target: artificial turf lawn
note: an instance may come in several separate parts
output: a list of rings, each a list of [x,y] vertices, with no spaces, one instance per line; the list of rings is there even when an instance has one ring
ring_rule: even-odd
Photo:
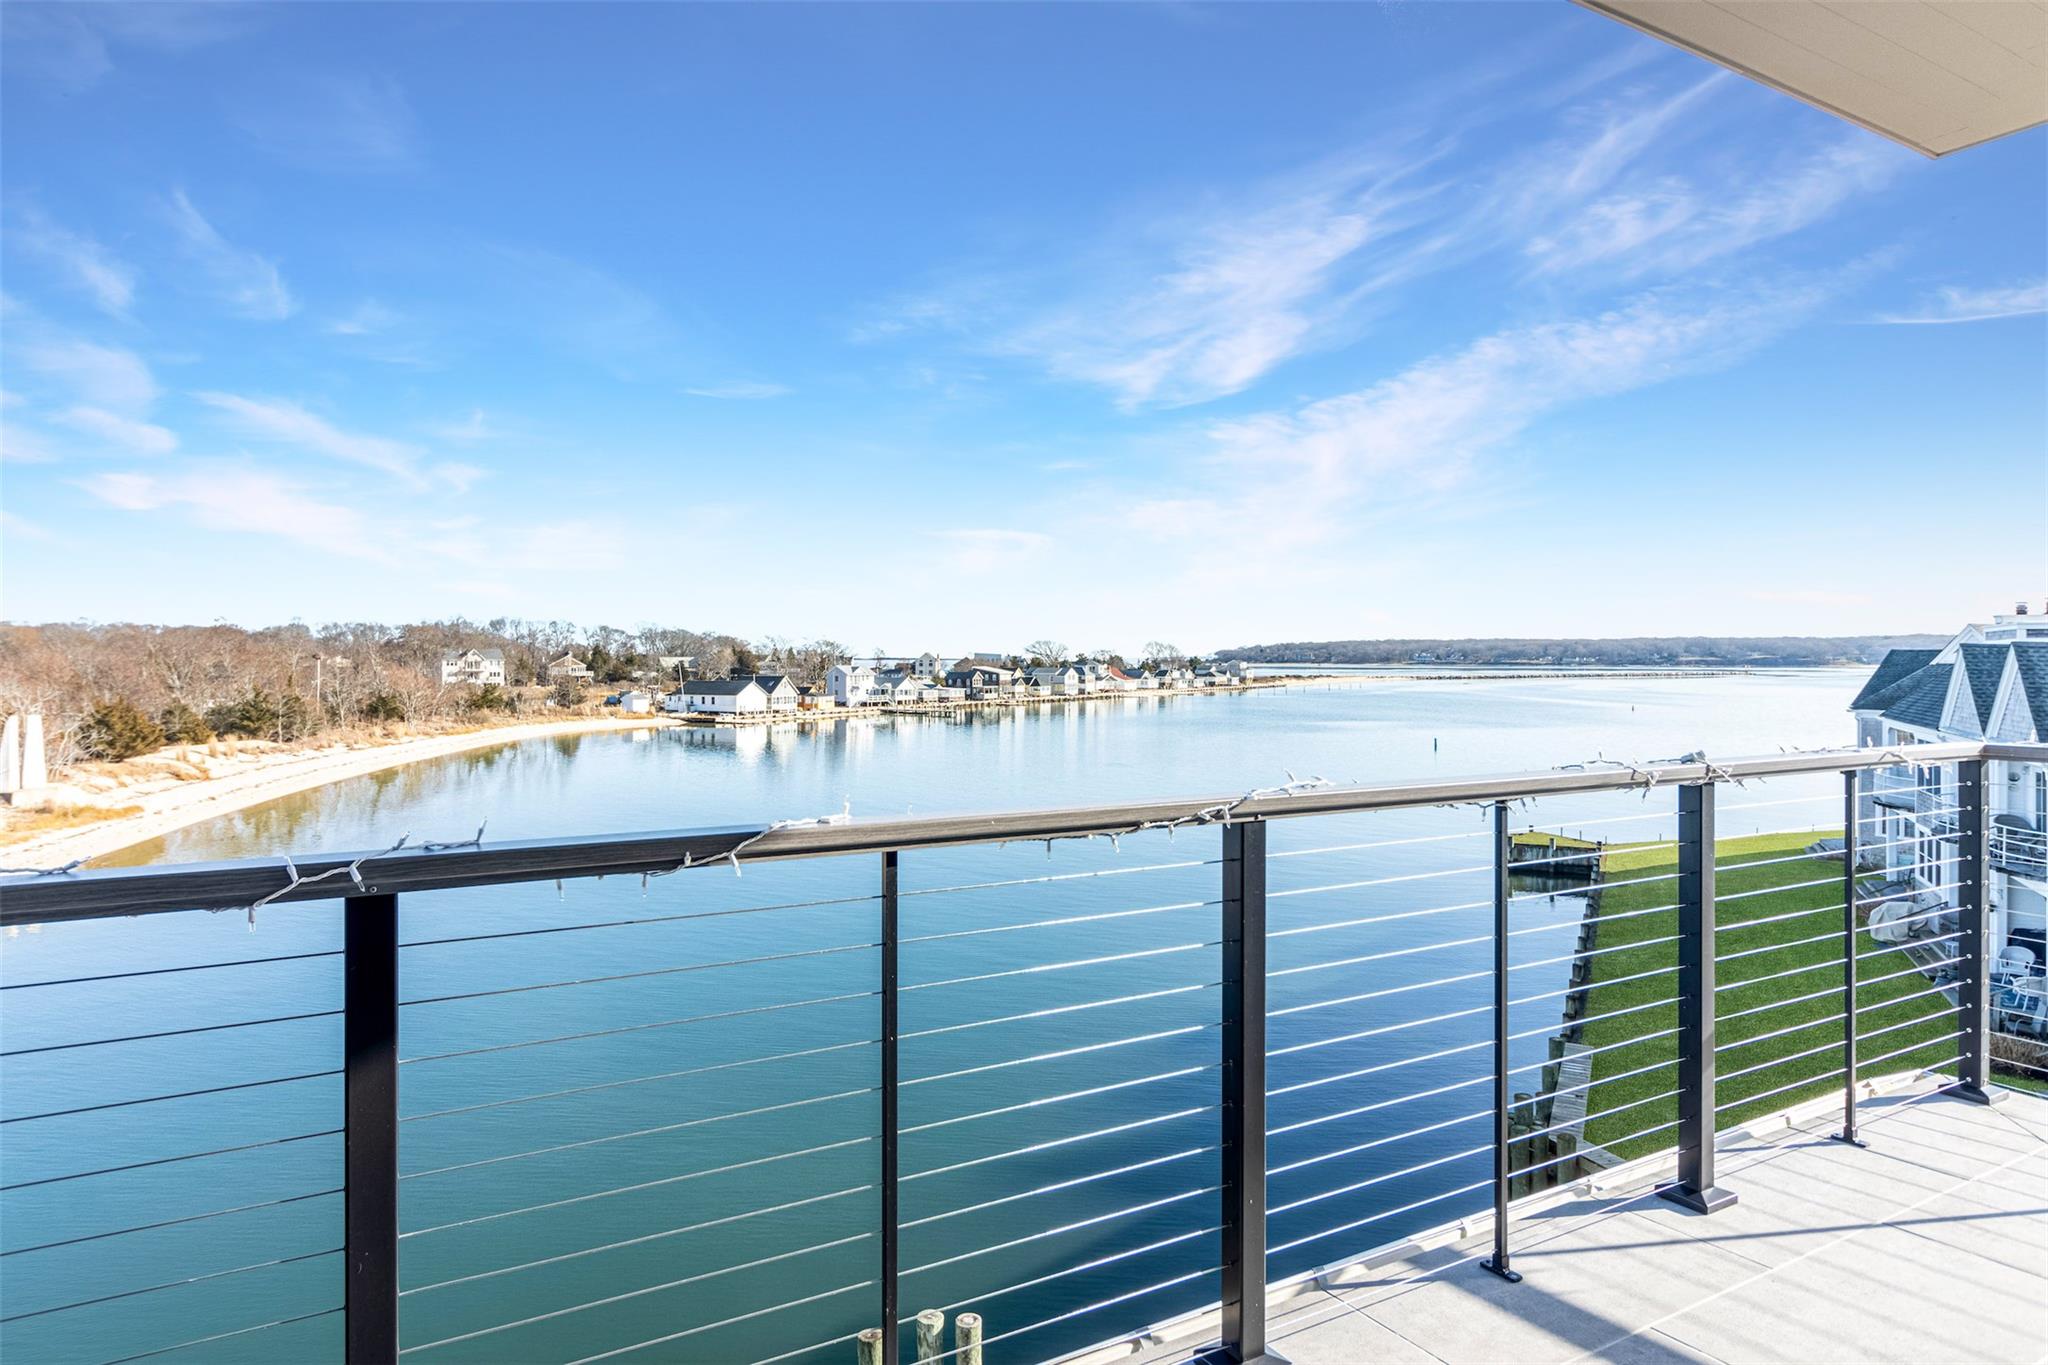
[[[1843,1087],[1841,861],[1794,856],[1831,832],[1807,831],[1719,840],[1715,859],[1717,946],[1717,1126],[1726,1128]],[[1655,1098],[1677,1088],[1678,1015],[1675,1001],[1605,1019],[1597,1017],[1677,996],[1677,942],[1661,942],[1677,933],[1676,845],[1611,846],[1603,858],[1603,881],[1582,1042],[1597,1049],[1641,1038],[1642,1042],[1595,1053],[1585,1140],[1627,1159],[1675,1145],[1676,1097]],[[1859,985],[1859,1073],[1868,1078],[1954,1058],[1955,1011],[1901,951],[1878,943],[1859,927],[1857,931]]]

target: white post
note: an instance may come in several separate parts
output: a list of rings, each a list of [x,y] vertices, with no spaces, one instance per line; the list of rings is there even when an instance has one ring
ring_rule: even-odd
[[[21,773],[20,715],[9,715],[0,730],[0,765],[0,795],[10,795],[21,788]]]
[[[20,775],[20,789],[33,790],[47,785],[48,779],[44,748],[43,716],[35,711],[22,717],[23,751]]]

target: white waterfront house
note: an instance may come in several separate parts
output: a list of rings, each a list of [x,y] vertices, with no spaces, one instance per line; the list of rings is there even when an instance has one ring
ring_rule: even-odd
[[[593,678],[593,672],[584,662],[572,654],[567,652],[545,664],[543,671],[548,682],[572,681],[587,682]]]
[[[1957,824],[1954,768],[1911,763],[1913,746],[1947,741],[2038,742],[2048,739],[2048,618],[2022,606],[1987,625],[1967,625],[1940,649],[1891,649],[1851,704],[1859,745],[1897,750],[1899,762],[1874,774],[1872,791],[1860,802],[1864,841],[1894,878],[1928,900],[1954,906],[1959,900],[1953,855]],[[1986,888],[1994,985],[2023,986],[2030,974],[2037,990],[2048,958],[2048,764],[2000,763],[1988,766]]]
[[[826,674],[826,685],[832,697],[840,706],[856,706],[870,704],[880,699],[876,694],[875,671],[866,665],[858,663],[834,664]]]
[[[873,697],[876,701],[897,704],[910,704],[925,700],[930,685],[920,677],[906,670],[892,670],[876,674],[873,681]]]
[[[765,713],[768,709],[768,695],[752,677],[735,679],[690,681],[683,685],[684,709],[689,714],[731,715]]]
[[[1028,671],[1030,686],[1034,691],[1050,695],[1079,695],[1083,689],[1082,676],[1074,667],[1035,667]]]
[[[628,690],[620,694],[619,707],[622,712],[630,714],[646,714],[652,710],[653,699],[650,693],[637,690]]]
[[[481,686],[488,685],[504,685],[507,676],[503,652],[499,649],[472,649],[444,652],[441,659],[441,680],[444,685],[469,684]]]
[[[766,700],[766,709],[773,712],[794,712],[800,707],[801,694],[795,683],[785,674],[760,674],[753,679],[762,690]]]

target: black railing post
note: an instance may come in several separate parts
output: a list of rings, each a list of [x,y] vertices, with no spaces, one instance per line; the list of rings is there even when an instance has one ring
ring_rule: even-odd
[[[891,849],[882,854],[880,978],[881,1000],[880,1046],[881,1050],[881,1171],[880,1249],[882,1360],[885,1365],[900,1363],[898,1275],[899,1113],[898,1039],[899,1035],[898,926],[898,893],[899,852]]]
[[[1510,888],[1508,807],[1505,801],[1493,803],[1493,1138],[1494,1251],[1490,1258],[1481,1262],[1483,1268],[1510,1282],[1519,1282],[1523,1276],[1510,1268],[1508,1208],[1510,1170],[1510,1133],[1508,1099],[1508,965],[1507,924]]]
[[[350,1365],[393,1365],[398,1355],[398,1001],[397,988],[398,942],[396,894],[350,896],[344,903],[344,1002],[345,1140],[344,1145],[346,1357]]]
[[[1715,1100],[1715,789],[1711,781],[1679,787],[1679,1021],[1680,1027],[1679,1182],[1660,1191],[1662,1196],[1700,1213],[1710,1213],[1737,1202],[1735,1194],[1714,1184]]]
[[[1222,1115],[1223,1221],[1220,1349],[1206,1359],[1218,1365],[1284,1364],[1284,1358],[1267,1349],[1265,1313],[1266,1275],[1266,824],[1261,820],[1224,825],[1222,905]]]
[[[1857,871],[1859,852],[1859,772],[1852,770],[1844,772],[1843,915],[1844,1106],[1842,1131],[1834,1135],[1837,1140],[1860,1147],[1868,1146],[1857,1136],[1858,1002]]]
[[[1962,973],[1957,980],[1959,1045],[1957,1096],[1988,1105],[2003,1096],[1989,1088],[1989,971],[1992,949],[1988,920],[1988,864],[1986,854],[1986,762],[1979,759],[1957,762],[1957,875],[1959,930],[1957,967]]]

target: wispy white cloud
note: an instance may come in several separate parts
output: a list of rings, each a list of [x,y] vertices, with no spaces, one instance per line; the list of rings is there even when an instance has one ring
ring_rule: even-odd
[[[1539,272],[1553,274],[1597,265],[1609,267],[1626,277],[1677,275],[1766,241],[1791,234],[1822,220],[1850,199],[1884,187],[1913,160],[1909,153],[1860,135],[1809,152],[1762,174],[1749,164],[1731,168],[1717,179],[1663,175],[1587,202],[1554,229],[1529,239],[1525,251]]]
[[[182,189],[174,190],[166,204],[166,215],[184,250],[204,276],[208,286],[235,315],[258,320],[281,320],[296,311],[296,303],[275,263],[254,251],[229,243],[196,208]]]
[[[333,319],[326,324],[325,330],[331,334],[349,336],[365,336],[385,332],[402,321],[402,316],[394,310],[374,299],[366,299],[348,313]]]
[[[482,408],[475,408],[461,421],[435,424],[428,429],[438,439],[454,442],[471,443],[493,439],[503,434],[488,420]]]
[[[19,245],[52,265],[68,286],[84,292],[101,310],[115,317],[126,317],[134,299],[139,273],[135,266],[121,259],[96,240],[62,226],[33,205],[19,212],[14,237]]]
[[[407,169],[419,163],[422,153],[417,123],[401,85],[389,76],[311,75],[295,70],[289,76],[259,83],[246,93],[231,115],[237,127],[254,145],[279,159],[314,170],[337,172],[380,172]]]
[[[158,2],[108,3],[85,5],[0,5],[0,51],[8,68],[76,94],[91,88],[117,69],[116,53],[177,54],[240,36],[257,22],[257,6]]]
[[[1045,533],[1026,530],[998,528],[959,528],[930,532],[946,547],[942,552],[948,567],[968,572],[986,572],[1023,563],[1035,557],[1052,544],[1052,538]]]
[[[54,461],[57,457],[41,434],[13,422],[0,422],[0,462],[19,464],[39,464]]]
[[[1914,313],[1882,316],[1874,321],[1890,325],[1934,325],[1976,322],[2048,313],[2048,280],[1986,288],[1944,287]]]
[[[152,405],[161,392],[147,364],[134,351],[77,340],[52,337],[17,343],[14,353],[27,369],[48,379],[83,404],[125,414],[143,413]]]
[[[1461,485],[1479,457],[1507,445],[1542,417],[1571,404],[1629,391],[1727,363],[1803,322],[1829,294],[1826,285],[1796,284],[1737,293],[1698,295],[1656,290],[1591,316],[1503,330],[1417,364],[1359,391],[1205,426],[1215,463],[1228,473],[1214,489],[1134,502],[1122,519],[1132,529],[1156,535],[1227,532],[1277,553],[1326,541],[1353,522],[1363,499],[1429,497]]]
[[[356,508],[318,497],[292,481],[262,468],[222,461],[204,461],[171,473],[107,472],[78,481],[81,488],[106,506],[129,512],[179,511],[209,530],[273,536],[349,558],[388,563],[397,563],[393,537],[382,523],[374,527]]]
[[[792,391],[789,386],[777,383],[767,382],[737,381],[719,384],[689,387],[684,391],[690,395],[707,398],[735,400],[763,400],[787,395]]]
[[[50,419],[117,449],[122,453],[153,456],[167,455],[177,449],[179,438],[168,428],[95,407],[77,406],[56,414]]]
[[[427,464],[426,452],[416,445],[387,437],[346,431],[297,404],[283,400],[254,398],[221,392],[199,392],[194,395],[201,402],[229,415],[241,430],[256,437],[332,459],[369,468],[391,476],[413,490],[439,487],[458,492],[465,490],[484,472],[474,466],[454,463]]]

